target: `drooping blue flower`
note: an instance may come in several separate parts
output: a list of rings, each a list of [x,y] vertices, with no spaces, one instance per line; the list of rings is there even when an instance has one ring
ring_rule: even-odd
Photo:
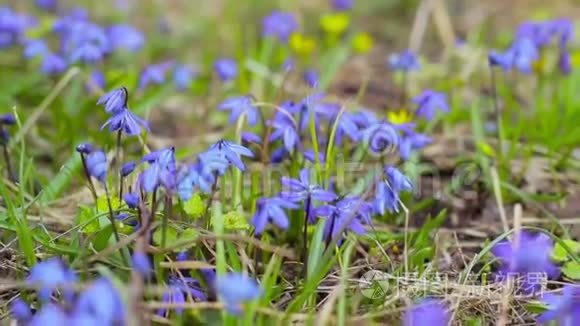
[[[122,131],[128,136],[135,136],[141,134],[143,128],[150,133],[150,129],[147,121],[141,118],[133,113],[126,107],[120,111],[115,113],[101,126],[101,130],[108,126],[110,132]]]
[[[248,144],[246,143],[262,144],[262,138],[256,134],[251,132],[242,132],[241,136],[242,142]]]
[[[88,143],[82,143],[76,146],[76,151],[79,153],[84,154],[88,154],[92,152],[94,148],[94,147],[92,144]]]
[[[175,157],[175,151],[174,146],[149,153],[143,157],[143,161],[149,162],[149,167],[143,171],[143,172],[139,177],[139,181],[142,188],[145,192],[150,193],[154,192],[159,185],[163,185],[166,189],[171,190],[176,186],[176,175],[177,171]]]
[[[132,267],[145,278],[149,278],[152,274],[153,272],[153,268],[150,259],[147,255],[146,253],[139,251],[135,251],[131,257]]]
[[[45,41],[41,39],[34,39],[26,42],[24,46],[24,58],[29,59],[37,57],[42,57],[50,52],[50,51]]]
[[[331,5],[334,10],[339,11],[347,11],[352,9],[354,2],[354,0],[331,0]]]
[[[10,126],[15,124],[16,123],[16,119],[14,115],[10,113],[6,114],[4,114],[0,115],[0,126],[7,125],[5,126]]]
[[[542,287],[541,280],[538,280],[538,274],[543,274],[549,279],[557,278],[560,274],[560,269],[551,261],[551,255],[553,248],[553,242],[550,236],[543,233],[533,233],[526,231],[522,231],[514,235],[514,240],[510,241],[503,241],[497,244],[492,249],[492,253],[499,259],[500,264],[496,278],[498,280],[506,280],[508,276],[518,275],[519,279],[519,290],[525,294],[531,294],[538,293]]]
[[[430,121],[433,119],[438,111],[446,113],[450,111],[446,96],[444,93],[438,92],[431,90],[425,90],[419,95],[413,98],[412,101],[417,104],[416,115],[424,118]]]
[[[208,299],[201,288],[200,282],[195,279],[190,277],[178,277],[170,276],[167,289],[162,296],[162,302],[166,303],[181,304],[186,303],[186,297],[190,295],[192,299],[199,301],[204,301]],[[160,309],[155,313],[159,316],[168,317],[168,309]],[[183,312],[183,308],[175,308],[175,313],[180,316]]]
[[[67,69],[67,64],[65,60],[60,56],[56,54],[50,52],[45,54],[42,58],[40,69],[44,74],[50,75],[59,74],[63,72]]]
[[[322,202],[330,202],[336,199],[337,197],[335,193],[331,191],[323,189],[321,186],[311,182],[310,176],[311,172],[309,169],[302,169],[299,175],[299,179],[295,179],[283,176],[281,180],[283,189],[280,195],[281,198],[295,202],[303,202],[308,198]]]
[[[518,26],[515,37],[517,39],[521,39],[526,38],[532,40],[534,44],[538,47],[542,47],[550,43],[553,33],[552,27],[549,21],[544,22],[525,22]]]
[[[66,26],[66,30],[61,35],[61,50],[68,59],[70,63],[82,62],[89,63],[94,63],[102,60],[106,54],[110,53],[111,49],[110,39],[107,35],[105,30],[100,26],[91,22],[83,20],[74,20]]]
[[[134,27],[130,25],[122,24],[110,26],[107,30],[107,34],[111,42],[111,50],[124,50],[130,52],[137,52],[142,49],[145,43],[145,37],[141,31]]]
[[[417,70],[420,68],[419,62],[417,57],[413,51],[409,50],[405,50],[399,53],[394,53],[389,56],[388,63],[391,70],[398,71],[403,71],[407,72]]]
[[[355,112],[351,114],[351,118],[361,130],[363,130],[379,122],[380,122],[375,113],[367,109],[362,108],[364,109],[360,109]]]
[[[560,70],[561,73],[565,75],[569,75],[570,74],[572,70],[572,66],[570,54],[568,50],[566,49],[560,51],[558,62],[558,66]]]
[[[451,319],[451,315],[449,310],[443,302],[433,299],[428,298],[415,305],[409,307],[405,313],[403,322],[404,326],[449,326]]]
[[[276,37],[280,42],[285,43],[287,42],[290,35],[297,29],[298,25],[294,17],[290,13],[278,11],[273,11],[270,15],[266,16],[262,21],[262,36],[269,36]]]
[[[337,129],[335,139],[335,143],[339,146],[342,142],[343,135],[347,135],[353,142],[357,142],[361,139],[362,135],[361,131],[357,125],[356,119],[351,113],[347,112],[343,112],[343,114],[341,115],[337,125]]]
[[[400,138],[399,149],[399,154],[403,160],[408,160],[411,154],[416,151],[420,150],[431,143],[433,139],[423,134],[410,131]]]
[[[52,303],[48,303],[41,308],[31,319],[29,323],[26,324],[29,326],[36,326],[59,325],[68,325],[70,320],[62,308]]]
[[[523,73],[530,73],[532,70],[532,64],[539,59],[539,54],[538,49],[530,38],[517,38],[505,52],[501,53],[502,52],[491,51],[488,58],[490,65],[500,67],[505,71],[516,69]]]
[[[373,208],[372,204],[362,200],[360,197],[352,196],[343,199],[332,205],[324,205],[317,207],[314,211],[316,216],[326,217],[324,233],[324,239],[327,239],[338,236],[340,232],[350,231],[358,235],[361,235],[365,233],[364,225],[371,224],[371,216],[373,212]]]
[[[237,314],[242,313],[241,303],[259,298],[263,294],[261,289],[255,280],[245,275],[238,273],[229,273],[224,275],[218,275],[215,282],[216,291],[219,297],[224,303],[226,308],[230,313]]]
[[[87,315],[105,325],[121,325],[125,323],[125,310],[122,298],[118,290],[113,285],[109,279],[105,278],[99,278],[80,294],[78,299],[74,308],[74,313],[78,315],[83,314]]]
[[[54,291],[58,288],[64,288],[63,293],[67,302],[71,300],[74,293],[71,288],[67,286],[77,281],[77,277],[73,270],[69,269],[59,258],[52,258],[38,263],[32,267],[26,281],[30,286],[39,286],[38,296],[41,301],[45,302],[49,301]]]
[[[303,73],[303,78],[306,83],[309,87],[314,88],[318,86],[319,80],[319,76],[318,72],[314,69],[308,69]]]
[[[218,110],[223,111],[230,111],[229,124],[235,124],[243,113],[245,115],[249,126],[253,126],[257,124],[260,118],[260,112],[257,107],[254,106],[252,98],[249,96],[235,96],[227,99],[218,105]]]
[[[139,89],[142,90],[146,88],[149,84],[160,85],[165,82],[166,75],[169,70],[174,66],[173,62],[161,62],[163,63],[154,64],[147,66],[142,72],[139,79]]]
[[[13,11],[10,7],[0,7],[0,49],[8,47],[20,42],[24,39],[25,33],[29,28],[36,25],[36,20],[31,16]]]
[[[241,145],[225,140],[220,140],[214,144],[209,148],[208,152],[213,152],[218,154],[222,156],[228,160],[232,164],[242,171],[245,171],[245,166],[241,158],[242,156],[251,157],[255,157],[251,150]],[[205,153],[201,156],[206,155]]]
[[[378,122],[371,125],[363,130],[361,135],[364,143],[370,150],[374,154],[388,154],[394,150],[399,145],[399,134],[396,128],[392,124],[385,122]]]
[[[23,324],[27,322],[32,316],[32,312],[29,305],[23,300],[20,298],[18,298],[12,302],[10,306],[10,310],[11,316],[19,322]]]
[[[541,300],[547,305],[547,310],[537,317],[537,321],[542,324],[546,324],[552,321],[557,321],[557,325],[576,325],[580,324],[580,286],[576,284],[566,284],[563,288],[561,296],[551,293],[543,293]]]
[[[128,96],[128,92],[125,87],[121,87],[108,92],[97,100],[97,105],[104,105],[106,113],[116,113],[120,112],[127,107]]]
[[[87,169],[90,175],[95,178],[101,182],[105,182],[107,171],[107,161],[106,156],[104,152],[99,150],[96,150],[87,155],[86,162]]]
[[[561,18],[550,21],[551,28],[555,36],[558,37],[558,44],[561,49],[566,48],[568,44],[574,37],[574,23],[570,19],[566,18]]]
[[[101,90],[105,89],[105,75],[99,70],[94,70],[89,74],[89,79],[86,84],[87,89],[89,93],[94,94],[100,91]]]
[[[238,67],[236,62],[232,59],[227,58],[223,58],[215,61],[214,65],[214,69],[216,73],[222,82],[226,82],[232,80],[236,78],[238,74]]]
[[[276,114],[273,120],[267,122],[272,126],[273,130],[269,137],[269,141],[272,142],[277,140],[282,139],[284,147],[288,153],[293,153],[298,146],[300,142],[300,136],[294,121],[288,116],[283,114]]]
[[[138,207],[139,201],[139,195],[136,193],[129,192],[124,194],[123,197],[124,202],[126,203],[129,208],[134,209]]]
[[[413,188],[412,184],[408,178],[397,169],[391,166],[385,168],[386,180],[380,180],[376,183],[375,194],[375,198],[373,203],[375,211],[382,216],[386,212],[393,213],[399,213],[400,192],[405,191],[411,191]]]
[[[257,209],[252,219],[251,223],[255,228],[255,234],[260,235],[265,229],[268,223],[271,222],[275,224],[280,228],[286,230],[289,225],[288,217],[286,214],[285,209],[296,209],[299,207],[296,203],[277,197],[273,197],[271,198],[260,198],[257,202]]]
[[[121,166],[120,173],[121,177],[126,177],[131,174],[134,170],[136,166],[136,162],[132,161],[126,163]]]
[[[392,187],[394,191],[399,192],[405,191],[409,191],[413,190],[413,185],[409,179],[401,172],[396,168],[392,166],[385,166],[385,173],[390,186]]]
[[[189,88],[193,80],[195,74],[194,69],[187,65],[182,64],[176,66],[173,72],[173,81],[175,85],[178,90],[183,91]]]

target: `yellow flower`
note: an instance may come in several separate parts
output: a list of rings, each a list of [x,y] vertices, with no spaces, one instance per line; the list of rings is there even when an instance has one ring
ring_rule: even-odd
[[[312,53],[314,49],[316,44],[314,39],[310,37],[305,36],[299,33],[292,33],[289,39],[289,44],[291,49],[296,53],[300,55],[307,56]]]
[[[367,33],[363,32],[356,35],[355,35],[352,41],[352,45],[355,52],[363,54],[368,52],[373,46],[374,40],[373,42],[373,38]]]
[[[320,20],[320,25],[324,31],[330,34],[341,34],[348,28],[350,21],[350,17],[345,13],[330,13],[322,16]]]
[[[389,111],[387,114],[388,121],[394,124],[402,124],[407,123],[412,121],[413,116],[408,111],[404,109],[401,109],[397,111]]]

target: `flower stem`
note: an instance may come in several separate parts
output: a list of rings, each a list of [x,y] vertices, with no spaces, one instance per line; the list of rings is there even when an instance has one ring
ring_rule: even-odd
[[[490,65],[491,79],[491,86],[492,98],[494,107],[494,111],[496,122],[497,135],[498,141],[498,146],[497,155],[501,155],[503,150],[502,131],[500,110],[499,109],[499,105],[496,86],[496,80],[494,67]]]
[[[161,247],[165,249],[166,243],[166,238],[168,225],[168,221],[171,217],[172,213],[172,197],[170,194],[166,194],[165,199],[165,203],[164,208],[165,212],[163,216],[162,227],[162,232]]]
[[[120,165],[121,160],[120,155],[121,149],[122,131],[122,129],[119,129],[117,133],[116,148],[115,155],[115,159],[114,161],[117,166],[119,166],[119,170],[121,167],[121,163]]]
[[[311,207],[311,199],[310,195],[306,198],[305,207],[305,215],[303,229],[303,256],[302,254],[303,260],[303,277],[305,281],[307,276],[308,270],[308,254],[307,249],[308,251],[307,241],[308,243],[307,230],[308,223]]]
[[[110,198],[110,194],[106,183],[102,183],[104,184],[104,188],[109,212],[109,216],[113,232],[114,235],[117,242],[121,241],[120,240],[119,234],[116,226],[115,219],[111,202]]]
[[[88,186],[91,193],[96,204],[98,198],[96,192],[95,188],[86,163],[86,159],[84,154],[80,153],[84,173],[86,178],[88,182]]]

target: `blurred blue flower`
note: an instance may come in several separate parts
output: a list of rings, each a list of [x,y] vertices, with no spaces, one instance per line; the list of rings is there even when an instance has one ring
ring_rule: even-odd
[[[35,0],[35,4],[40,8],[48,11],[52,11],[56,10],[57,6],[57,0]]]
[[[149,278],[153,273],[153,267],[150,259],[146,253],[139,251],[135,251],[131,257],[132,267],[145,278]]]
[[[286,43],[290,35],[297,29],[298,25],[294,17],[290,13],[278,11],[274,11],[267,16],[263,18],[262,23],[262,35],[275,37],[281,42]]]
[[[25,324],[32,316],[32,312],[29,305],[23,300],[20,298],[16,298],[10,305],[10,312],[11,316],[19,322],[23,324]]]
[[[244,115],[245,113],[248,125],[253,126],[257,124],[260,118],[260,112],[257,107],[254,106],[252,98],[249,96],[234,96],[227,99],[218,105],[218,110],[223,111],[230,111],[229,124],[235,124],[243,113]]]
[[[360,197],[352,196],[343,199],[332,205],[324,205],[317,207],[314,211],[314,215],[319,216],[326,217],[324,233],[324,239],[329,239],[338,236],[340,231],[350,231],[356,234],[361,235],[365,233],[364,224],[371,224],[371,216],[373,212],[373,208],[372,204],[362,200]]]
[[[36,57],[44,57],[44,55],[48,54],[50,51],[45,41],[41,39],[34,39],[32,40],[27,41],[24,45],[24,56],[26,59],[30,59]]]
[[[139,201],[139,195],[136,193],[129,192],[124,194],[123,197],[124,202],[126,203],[129,208],[134,209],[138,207]]]
[[[259,298],[262,294],[262,291],[255,280],[245,275],[238,273],[229,273],[224,275],[218,275],[216,279],[216,291],[219,297],[224,303],[226,308],[230,313],[237,314],[242,313],[241,303]]]
[[[25,325],[30,326],[36,326],[59,325],[69,325],[69,318],[64,311],[64,310],[55,304],[51,303],[42,306],[42,308],[31,318],[30,322]]]
[[[67,69],[67,64],[65,60],[60,56],[56,54],[52,53],[47,53],[43,56],[40,68],[41,72],[48,75],[59,74],[63,72]]]
[[[304,81],[306,82],[309,87],[314,88],[318,86],[319,82],[319,76],[318,72],[314,69],[308,69],[304,72],[303,77]]]
[[[15,12],[10,7],[0,7],[0,49],[11,46],[22,41],[27,30],[36,25],[36,20],[31,16]]]
[[[543,233],[533,233],[526,231],[522,231],[514,235],[514,239],[510,242],[506,240],[499,243],[494,246],[491,251],[499,260],[500,264],[496,278],[498,281],[503,280],[507,277],[516,275],[520,277],[519,290],[525,294],[531,294],[538,293],[541,289],[542,284],[537,279],[537,275],[544,273],[548,279],[555,279],[560,275],[560,271],[559,267],[555,265],[551,259],[551,255],[553,248],[553,242],[550,236]]]
[[[101,90],[105,89],[105,75],[99,70],[93,70],[89,76],[89,82],[88,80],[86,84],[88,91],[88,92],[93,94],[98,92]]]
[[[399,149],[399,154],[403,160],[407,161],[412,153],[421,149],[428,145],[432,142],[431,138],[425,135],[420,133],[416,133],[411,131],[406,133],[400,138]]]
[[[353,142],[357,142],[361,139],[362,135],[361,131],[357,125],[356,118],[351,113],[347,112],[343,112],[338,122],[336,134],[335,139],[335,144],[340,145],[342,142],[343,135],[347,135]]]
[[[409,307],[405,313],[403,322],[404,326],[449,326],[451,319],[451,315],[449,310],[443,302],[433,299],[428,298],[415,305]]]
[[[0,115],[0,126],[4,125],[11,126],[9,125],[13,125],[16,123],[16,119],[14,115],[10,113],[6,114]]]
[[[276,114],[273,120],[267,122],[271,125],[273,130],[269,137],[269,141],[272,142],[277,140],[282,139],[284,147],[288,153],[293,153],[294,149],[298,147],[300,140],[300,136],[297,130],[295,123],[289,116],[282,114]]]
[[[565,75],[569,75],[570,74],[572,70],[572,66],[571,57],[569,51],[566,49],[562,50],[560,50],[560,52],[558,62],[558,66],[559,68],[561,73]]]
[[[238,67],[236,62],[232,59],[227,58],[223,58],[215,61],[214,66],[215,71],[218,76],[222,82],[226,82],[232,80],[236,78],[238,74]]]
[[[99,25],[83,20],[75,20],[66,26],[66,30],[61,35],[61,49],[68,58],[71,63],[75,63],[79,61],[87,63],[94,63],[102,60],[105,55],[111,52],[110,41],[104,29]]]
[[[121,87],[108,92],[97,100],[97,105],[104,105],[106,113],[111,113],[115,114],[120,112],[124,110],[127,106],[128,98],[128,92],[125,87]]]
[[[385,122],[378,122],[371,125],[363,130],[361,135],[364,143],[370,150],[374,154],[388,154],[394,150],[399,144],[399,134],[396,128],[392,124]]]
[[[384,170],[388,181],[390,186],[392,187],[394,191],[398,192],[407,191],[413,191],[413,186],[410,180],[402,173],[396,168],[392,166],[386,166]]]
[[[242,132],[241,137],[243,143],[249,143],[262,144],[262,138],[256,134],[251,132]]]
[[[39,286],[38,296],[41,301],[45,302],[49,301],[54,291],[59,287],[63,289],[63,293],[66,301],[71,301],[74,294],[71,287],[67,286],[77,281],[77,277],[73,270],[69,269],[59,258],[51,258],[38,263],[31,269],[26,281],[31,286]]]
[[[177,171],[175,157],[175,151],[174,147],[171,147],[152,152],[144,156],[142,160],[150,163],[149,167],[143,171],[139,178],[140,184],[143,190],[148,193],[154,192],[159,185],[163,185],[166,189],[171,190],[177,185],[175,184],[177,180],[175,179]]]
[[[334,10],[341,11],[347,11],[352,9],[354,2],[354,0],[331,0],[331,5]]]
[[[173,62],[161,62],[163,63],[154,64],[147,66],[142,72],[139,78],[139,84],[138,88],[141,90],[145,89],[149,84],[160,85],[165,82],[166,74],[173,66]]]
[[[202,291],[201,286],[198,281],[190,277],[176,277],[170,276],[168,287],[162,296],[162,302],[166,303],[181,304],[186,303],[186,296],[191,296],[194,300],[201,301],[207,300],[206,294]],[[155,313],[159,316],[168,317],[168,309],[160,309]],[[183,308],[175,308],[175,313],[180,316],[183,312]]]
[[[313,163],[316,163],[316,157],[314,152],[312,149],[308,149],[303,152],[305,159]],[[324,152],[319,152],[318,154],[318,158],[320,162],[321,163],[325,163],[326,159],[325,154]]]
[[[547,310],[537,317],[537,321],[542,324],[546,324],[551,321],[557,321],[559,325],[580,325],[580,286],[577,284],[566,284],[563,288],[561,296],[551,293],[543,293],[541,299],[547,306]]]
[[[539,59],[539,54],[538,49],[530,38],[517,38],[505,52],[499,53],[495,51],[491,51],[488,58],[491,66],[500,66],[505,72],[514,68],[525,74],[532,72],[532,64]]]
[[[142,49],[145,43],[145,37],[141,31],[134,27],[130,25],[122,24],[110,26],[107,30],[107,34],[110,40],[111,44],[111,50],[119,50],[119,49],[131,52],[136,52]]]
[[[93,151],[94,148],[92,144],[88,143],[82,143],[78,145],[75,148],[78,153],[84,154],[88,154]]]
[[[245,166],[241,158],[243,156],[250,157],[254,157],[254,154],[247,148],[241,145],[225,140],[221,140],[210,146],[208,152],[216,153],[227,159],[230,163],[237,167],[239,170],[243,171],[245,170]]]
[[[251,223],[255,228],[255,234],[260,235],[264,230],[269,222],[276,224],[280,228],[286,230],[289,225],[288,217],[283,209],[296,209],[299,207],[296,203],[277,197],[273,197],[271,198],[260,198],[257,202],[257,209],[252,219]]]
[[[403,191],[412,191],[413,186],[409,179],[397,169],[391,166],[387,166],[385,169],[386,179],[377,182],[375,190],[375,198],[373,202],[374,208],[376,213],[383,215],[387,212],[392,213],[399,212],[399,203],[400,199],[399,194]]]
[[[90,316],[95,320],[105,325],[122,325],[125,321],[125,310],[122,298],[118,290],[113,285],[109,279],[103,277],[96,280],[80,294],[74,308],[74,314],[84,314]]]
[[[151,131],[146,120],[143,119],[132,113],[128,108],[124,108],[124,109],[116,113],[111,117],[101,126],[101,130],[108,126],[110,132],[120,131],[124,131],[125,134],[129,136],[134,136],[138,135],[142,132],[142,128],[149,132]]]
[[[176,66],[173,72],[173,81],[177,89],[181,91],[187,90],[190,86],[193,80],[194,76],[194,71],[191,67],[187,65],[182,64]]]
[[[120,173],[121,177],[126,177],[131,174],[134,170],[137,164],[133,161],[131,161],[126,163],[121,166]]]
[[[435,117],[437,111],[445,112],[445,113],[450,111],[446,96],[444,93],[438,92],[431,90],[425,90],[419,95],[413,98],[412,101],[418,106],[416,110],[416,115],[424,118],[430,121]]]
[[[324,189],[320,186],[311,182],[310,176],[311,172],[309,169],[302,169],[299,175],[299,179],[295,179],[283,176],[281,180],[283,189],[280,195],[281,198],[299,203],[304,201],[308,198],[323,202],[329,202],[335,200],[337,197],[334,192]],[[315,217],[311,216],[309,217],[313,218]]]
[[[403,71],[407,72],[420,69],[420,65],[417,57],[413,51],[409,50],[405,50],[399,53],[394,53],[389,56],[388,63],[391,70],[398,71]]]
[[[105,182],[107,171],[107,161],[105,153],[102,151],[98,150],[92,152],[87,156],[86,160],[86,164],[89,174],[101,182]]]
[[[377,118],[375,113],[367,109],[360,109],[355,112],[351,114],[351,118],[361,130],[363,130],[381,121]]]

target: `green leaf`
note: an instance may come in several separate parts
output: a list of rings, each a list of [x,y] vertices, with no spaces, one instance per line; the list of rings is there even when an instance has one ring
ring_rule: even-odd
[[[222,216],[224,228],[227,230],[246,230],[250,227],[246,219],[243,215],[242,213],[234,211],[227,213]],[[212,218],[212,224],[213,222],[213,216]]]
[[[166,246],[170,246],[174,243],[175,243],[178,238],[178,234],[176,230],[175,229],[171,227],[167,227],[166,232]],[[153,234],[153,239],[156,244],[161,244],[162,240],[163,230],[162,228],[157,228]]]
[[[572,261],[571,261],[567,263],[562,267],[562,271],[565,276],[573,280],[580,280],[580,264],[576,262]]]
[[[78,225],[84,225],[80,231],[88,234],[96,232],[100,230],[100,226],[99,219],[94,214],[93,210],[88,207],[81,207],[81,211],[79,212],[78,219]]]
[[[58,198],[58,197],[69,185],[73,177],[78,170],[80,170],[81,164],[81,160],[80,156],[75,153],[69,159],[61,168],[59,172],[52,178],[49,184],[45,186],[39,196],[39,201],[41,204],[45,204]]]
[[[111,224],[109,224],[97,233],[96,234],[94,239],[92,242],[94,249],[98,251],[104,250],[108,245],[110,239],[113,233]]]
[[[569,253],[568,255],[568,250],[560,243],[556,243],[553,250],[552,255],[552,257],[555,261],[560,262],[564,262],[570,260]],[[580,253],[580,243],[570,239],[565,239],[561,241],[573,251],[577,253]]]
[[[103,196],[97,198],[97,211],[100,212],[108,212],[109,208],[107,198],[104,194]],[[112,210],[114,211],[120,208],[121,204],[119,200],[116,196],[113,196],[110,200]]]
[[[187,215],[193,219],[197,219],[203,216],[205,212],[205,204],[199,194],[193,194],[193,196],[187,201],[182,203],[183,210],[184,210]]]

